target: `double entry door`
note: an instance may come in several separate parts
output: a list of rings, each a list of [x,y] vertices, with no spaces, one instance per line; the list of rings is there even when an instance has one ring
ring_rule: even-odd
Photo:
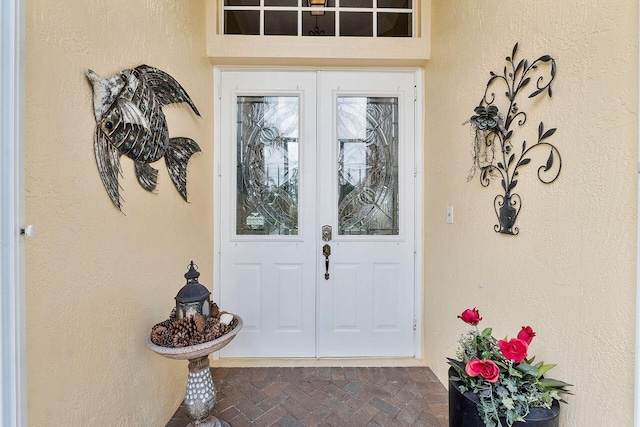
[[[219,166],[216,233],[219,237],[216,264],[220,307],[243,317],[244,327],[233,343],[221,352],[221,357],[357,357],[414,355],[415,229],[415,72],[292,71],[222,71],[218,73],[220,87],[218,125]]]

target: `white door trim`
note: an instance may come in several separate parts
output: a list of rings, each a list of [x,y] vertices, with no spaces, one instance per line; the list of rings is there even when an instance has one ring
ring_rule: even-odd
[[[1,363],[0,380],[0,425],[11,427],[27,425],[26,411],[25,302],[24,269],[24,243],[20,232],[24,216],[24,67],[25,27],[24,22],[25,0],[7,0],[2,2],[0,13],[1,42],[0,75],[0,221],[0,356]]]
[[[636,286],[635,333],[635,364],[634,387],[634,427],[640,427],[640,216],[638,216],[637,221],[636,262]],[[637,168],[638,189],[636,190],[638,194],[637,209],[637,214],[640,215],[640,121],[638,121],[639,138],[638,143],[639,150]],[[637,77],[637,81],[640,81],[640,71]],[[640,57],[639,55],[638,63],[640,68]],[[638,101],[640,106],[640,97]],[[638,38],[640,41],[640,33]],[[639,46],[639,54],[640,52],[640,44]],[[640,9],[639,16],[640,18]]]
[[[221,130],[220,115],[222,90],[221,81],[221,75],[223,71],[255,71],[259,70],[282,71],[353,71],[372,72],[395,71],[409,71],[414,72],[416,77],[415,102],[415,169],[415,264],[415,314],[416,318],[414,334],[415,359],[422,359],[423,282],[423,211],[424,207],[423,196],[423,120],[423,72],[421,68],[390,68],[386,67],[374,68],[325,67],[273,67],[213,66],[214,87],[214,162],[212,166],[214,170],[213,225],[214,260],[213,295],[216,301],[220,300],[220,266],[221,237],[222,225],[220,221],[221,217]]]
[[[415,129],[414,134],[415,142],[414,146],[415,154],[415,184],[415,212],[414,216],[415,250],[415,258],[414,262],[415,270],[415,307],[414,311],[415,315],[415,336],[414,343],[415,347],[414,352],[416,359],[422,359],[423,313],[423,297],[424,299],[423,286],[423,251],[424,241],[423,228],[424,218],[423,213],[424,206],[423,185],[424,179],[423,170],[424,160],[423,155],[424,151],[423,147],[424,143],[424,129],[423,125],[424,121],[423,110],[424,91],[423,82],[423,69],[416,69],[415,106]]]

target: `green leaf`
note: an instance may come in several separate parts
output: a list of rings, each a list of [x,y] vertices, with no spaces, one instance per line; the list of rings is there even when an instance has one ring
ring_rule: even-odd
[[[450,365],[456,369],[459,373],[464,374],[465,372],[466,365],[461,361],[449,358],[446,359],[448,360]]]
[[[537,377],[540,378],[547,372],[551,369],[557,365],[555,364],[545,364],[547,365],[543,365],[538,368],[538,372]]]
[[[539,370],[534,367],[528,364],[524,363],[521,363],[515,368],[519,371],[527,375],[537,376],[538,371]]]
[[[555,389],[572,386],[574,385],[562,381],[549,378],[542,378],[538,380],[538,383],[542,386],[546,388],[555,388]]]
[[[502,398],[502,403],[506,409],[511,410],[515,409],[514,408],[514,403],[512,399],[508,398],[504,398],[503,400]]]
[[[486,328],[482,331],[481,335],[485,338],[487,338],[491,336],[492,332],[492,328]]]
[[[522,378],[522,374],[516,369],[512,368],[514,367],[509,367],[509,373],[510,375],[518,378]]]

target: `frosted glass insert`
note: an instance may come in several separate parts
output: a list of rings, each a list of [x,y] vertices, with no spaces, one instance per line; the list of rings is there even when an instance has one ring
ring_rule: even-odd
[[[346,97],[339,97],[337,103],[337,134],[339,155],[338,162],[338,223],[340,235],[399,235],[398,208],[398,98]]]
[[[298,235],[298,196],[299,114],[299,97],[244,96],[237,99],[237,184],[236,235]]]

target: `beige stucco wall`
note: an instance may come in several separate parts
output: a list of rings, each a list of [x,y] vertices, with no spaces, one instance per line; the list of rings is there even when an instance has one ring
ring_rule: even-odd
[[[638,6],[636,1],[560,1],[434,0],[432,6],[432,57],[426,67],[425,218],[426,240],[425,271],[425,359],[444,382],[447,368],[445,357],[454,355],[457,339],[466,327],[455,317],[466,308],[476,306],[498,337],[515,335],[522,325],[531,325],[538,333],[530,350],[540,360],[560,364],[549,374],[574,384],[575,396],[568,396],[569,406],[564,406],[561,425],[593,427],[633,425],[634,317],[636,255],[637,145]],[[538,161],[522,168],[517,189],[524,202],[519,218],[520,236],[503,236],[492,231],[496,220],[491,203],[501,189],[499,181],[484,189],[477,180],[465,182],[471,163],[471,129],[461,124],[469,118],[481,97],[491,69],[499,73],[516,40],[520,42],[521,57],[533,59],[548,53],[557,60],[558,70],[553,96],[519,103],[529,116],[523,131],[515,130],[516,141],[534,142],[538,122],[559,129],[550,140],[562,154],[562,171],[556,183],[546,186],[535,179],[536,168],[546,160],[545,153]],[[445,224],[446,205],[454,205],[455,224]]]
[[[113,1],[27,0],[26,23],[26,221],[37,228],[37,237],[26,242],[27,389],[28,421],[31,426],[161,426],[168,420],[179,404],[186,384],[187,362],[166,360],[147,349],[144,343],[152,325],[168,316],[175,294],[184,283],[187,264],[192,259],[200,266],[201,282],[212,287],[212,72],[205,49],[205,1],[196,0]],[[94,120],[90,86],[84,73],[88,67],[104,77],[143,63],[155,66],[173,75],[189,93],[203,116],[200,120],[185,106],[165,106],[170,136],[189,136],[198,142],[203,152],[192,157],[188,170],[189,203],[185,203],[170,181],[163,159],[153,165],[160,170],[156,195],[145,191],[136,180],[132,161],[124,156],[121,161],[124,175],[120,178],[123,214],[112,205],[99,177],[93,151]]]
[[[637,4],[631,0],[600,2],[514,1],[432,0],[431,59],[425,67],[425,229],[424,356],[444,382],[447,356],[452,356],[463,325],[454,317],[467,307],[477,306],[498,336],[515,334],[521,325],[530,324],[538,333],[531,351],[548,362],[560,363],[551,373],[576,385],[563,414],[564,426],[632,425],[635,275],[637,119]],[[186,379],[186,362],[168,361],[148,351],[143,345],[151,324],[166,317],[188,261],[192,258],[200,265],[201,281],[212,287],[212,75],[205,48],[205,2],[200,0],[139,2],[126,1],[27,0],[26,221],[37,226],[38,238],[27,241],[27,324],[28,415],[30,426],[79,425],[162,426],[179,403]],[[170,182],[163,162],[158,162],[159,185],[157,194],[146,193],[136,181],[131,160],[122,159],[123,215],[113,207],[100,181],[93,154],[94,121],[85,69],[89,67],[105,77],[143,62],[156,66],[178,78],[203,114],[199,120],[185,107],[165,107],[171,136],[188,136],[199,142],[204,154],[192,157],[189,169],[190,204],[184,203]],[[548,53],[559,61],[553,99],[543,98],[523,107],[531,114],[527,139],[532,141],[538,121],[559,129],[552,139],[562,154],[563,170],[557,182],[547,187],[535,179],[535,165],[523,168],[518,189],[525,203],[518,220],[521,232],[517,238],[495,234],[492,203],[500,184],[483,189],[477,181],[465,182],[471,162],[471,132],[464,125],[480,97],[490,70],[499,71],[516,40],[523,56],[532,59]],[[455,224],[445,224],[445,206],[454,205]],[[316,65],[337,65],[329,60]]]

